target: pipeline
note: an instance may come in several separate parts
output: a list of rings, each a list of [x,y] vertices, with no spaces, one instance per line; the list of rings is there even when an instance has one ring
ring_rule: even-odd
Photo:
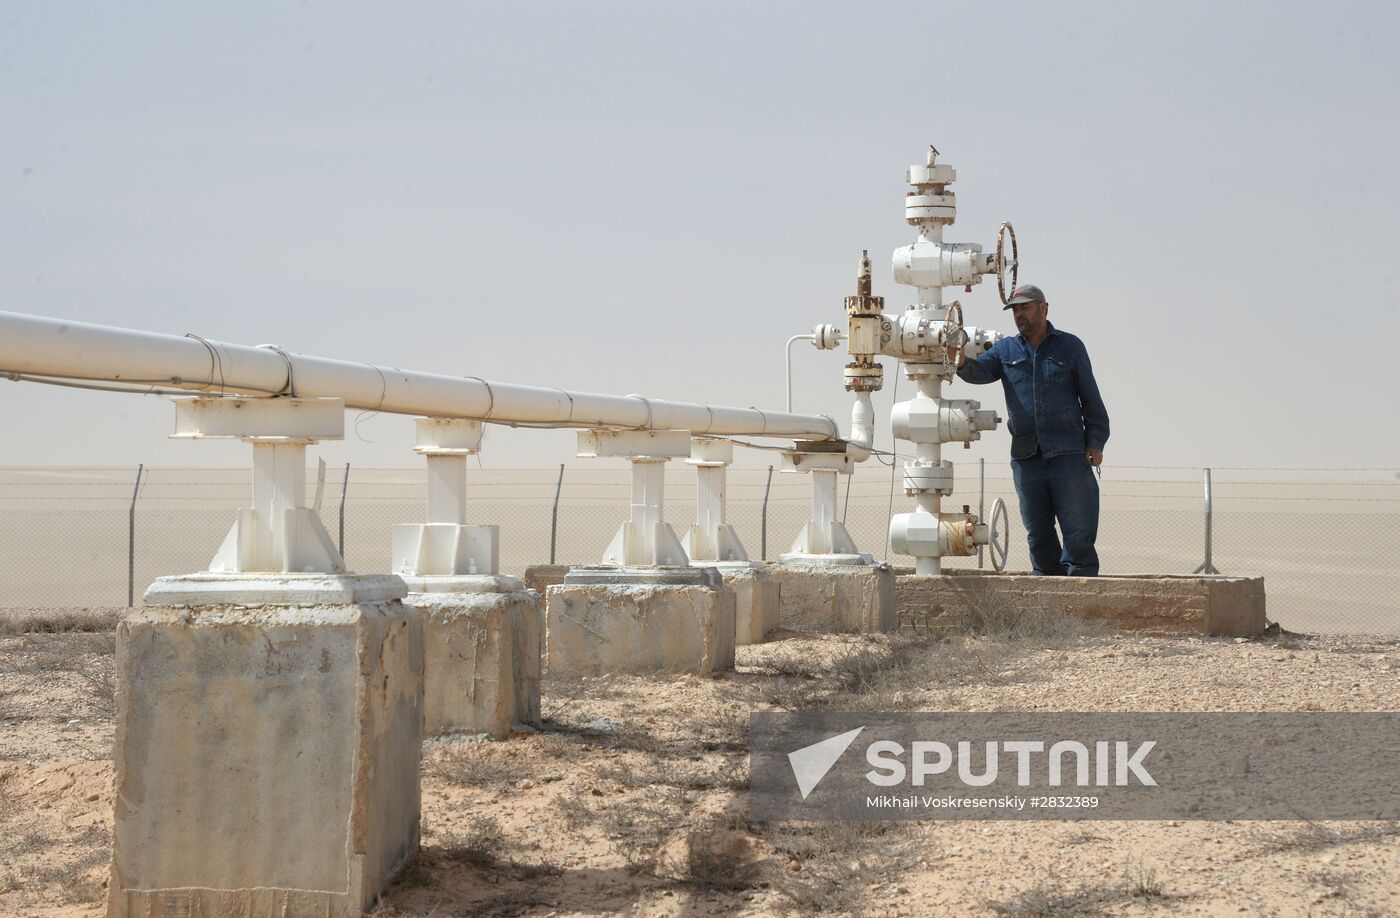
[[[291,353],[272,346],[256,347],[19,314],[0,311],[0,373],[13,379],[47,377],[46,381],[81,380],[127,385],[141,385],[217,395],[325,397],[342,398],[347,408],[431,417],[480,419],[498,423],[557,427],[686,430],[698,435],[744,435],[816,440],[840,439],[839,427],[831,417],[654,399],[632,394],[623,396],[493,382],[475,377],[455,377]]]

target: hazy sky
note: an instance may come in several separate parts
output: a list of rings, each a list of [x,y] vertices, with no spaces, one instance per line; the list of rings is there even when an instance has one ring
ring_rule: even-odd
[[[901,310],[913,291],[893,284],[888,253],[914,238],[902,219],[903,173],[934,142],[958,172],[959,218],[945,238],[991,246],[998,223],[1013,220],[1022,244],[1023,278],[1046,289],[1054,323],[1086,340],[1113,422],[1107,465],[1392,466],[1400,465],[1395,251],[1400,239],[1400,15],[1391,3],[570,3],[2,3],[0,7],[0,309],[140,328],[490,379],[781,409],[784,340],[820,322],[841,323],[859,249],[872,250],[876,291]],[[240,444],[168,442],[174,415],[168,401],[0,382],[0,465],[242,464]],[[377,415],[319,451],[329,460],[380,466],[415,465],[408,420]],[[801,348],[795,352],[796,408],[850,421],[839,352]],[[573,459],[573,435],[491,429],[484,464],[542,466]],[[988,283],[961,298],[969,322],[1013,329]],[[954,458],[1007,457],[1005,428]],[[956,383],[948,393],[1002,407],[1000,388]],[[892,365],[877,403],[879,442],[887,442]]]

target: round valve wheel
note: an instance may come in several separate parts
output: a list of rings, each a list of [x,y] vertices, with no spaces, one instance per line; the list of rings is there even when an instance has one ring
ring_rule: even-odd
[[[965,361],[965,349],[968,339],[963,323],[963,313],[960,303],[955,300],[946,308],[943,328],[941,335],[944,346],[944,363],[955,370],[961,367]],[[956,311],[956,324],[954,324],[954,315]]]
[[[1004,499],[998,498],[993,502],[990,514],[989,537],[988,547],[992,565],[997,572],[1005,570],[1009,548],[1009,518]]]
[[[997,279],[999,295],[1003,305],[1007,305],[1018,284],[1018,251],[1014,228],[1010,222],[1004,222],[998,230],[994,269]],[[1009,237],[1010,253],[1006,252],[1006,243]],[[1010,282],[1008,287],[1008,268]]]

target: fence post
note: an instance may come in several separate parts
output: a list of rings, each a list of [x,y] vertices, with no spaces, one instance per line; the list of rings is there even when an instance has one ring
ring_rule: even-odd
[[[339,504],[338,523],[338,539],[337,548],[343,562],[344,554],[345,513],[346,495],[348,488],[348,480],[350,469],[350,464],[348,461],[345,466],[342,487]]]
[[[128,576],[127,607],[132,607],[134,603],[134,566],[135,552],[134,545],[136,504],[144,470],[144,464],[138,464],[138,468],[129,509],[128,530]]]
[[[556,553],[557,531],[558,510],[565,465],[560,463],[552,509],[551,523],[549,564],[554,565],[556,561]]]
[[[1212,491],[1211,468],[1204,468],[1204,501],[1205,517],[1204,540],[1204,562],[1192,572],[1198,574],[1218,574],[1221,572],[1213,565],[1212,556],[1212,530],[1213,526],[1212,513]]]
[[[985,522],[985,457],[979,457],[979,487],[978,522]],[[978,558],[978,569],[983,568],[985,546],[979,545],[977,550]]]
[[[769,465],[761,513],[761,543],[760,552],[762,560],[767,560],[768,503],[773,471],[773,466]]]

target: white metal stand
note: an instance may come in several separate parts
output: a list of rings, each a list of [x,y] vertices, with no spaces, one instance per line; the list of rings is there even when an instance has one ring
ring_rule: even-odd
[[[632,467],[630,518],[622,524],[604,554],[603,563],[627,568],[664,566],[669,567],[689,567],[689,562],[683,546],[670,525],[664,521],[665,463],[670,459],[690,456],[690,434],[686,431],[581,431],[578,435],[578,456],[586,458],[613,457],[629,459]]]
[[[793,544],[790,553],[781,556],[781,560],[796,560],[814,556],[822,556],[849,561],[857,559],[868,563],[874,560],[869,556],[862,554],[837,514],[838,475],[853,473],[853,459],[844,453],[809,453],[795,452],[783,454],[782,470],[788,472],[809,472],[812,477],[812,515]]]
[[[685,550],[691,562],[748,561],[749,557],[734,527],[726,522],[726,490],[727,467],[733,460],[733,444],[727,440],[708,438],[693,438],[690,458],[686,461],[697,468],[697,522],[689,530],[686,537]]]
[[[176,439],[241,438],[253,447],[253,507],[242,509],[211,563],[210,571],[222,573],[267,572],[344,573],[345,563],[321,522],[317,507],[306,506],[306,446],[319,440],[343,437],[344,405],[340,398],[302,399],[176,398]]]
[[[426,523],[394,526],[391,534],[392,569],[395,573],[419,577],[434,576],[495,575],[499,568],[499,528],[495,526],[473,526],[466,523],[466,469],[468,457],[479,452],[482,434],[482,422],[462,419],[417,418],[415,451],[425,456],[427,470],[426,493]]]

